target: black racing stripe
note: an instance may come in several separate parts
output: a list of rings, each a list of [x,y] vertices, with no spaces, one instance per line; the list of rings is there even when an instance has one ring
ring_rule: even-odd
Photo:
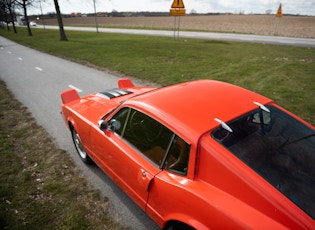
[[[118,89],[114,90],[122,95],[126,95],[131,93],[131,92],[127,90]]]
[[[112,89],[101,92],[100,93],[111,99],[114,98],[129,94],[130,94],[133,92],[126,90],[119,89],[115,88],[117,89]]]
[[[116,97],[112,94],[107,92],[102,92],[100,93],[106,96],[111,99]]]

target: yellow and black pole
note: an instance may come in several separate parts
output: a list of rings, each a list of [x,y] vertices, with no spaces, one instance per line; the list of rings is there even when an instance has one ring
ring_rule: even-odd
[[[180,21],[180,16],[184,16],[186,13],[185,7],[183,1],[184,0],[174,0],[170,10],[170,15],[175,16],[174,21],[174,41],[176,37],[176,31],[177,33],[177,38],[179,37]]]
[[[281,2],[278,8],[277,12],[275,16],[276,16],[275,25],[274,35],[277,35],[278,31],[278,27],[280,23],[280,21],[283,15],[282,14],[282,5]]]

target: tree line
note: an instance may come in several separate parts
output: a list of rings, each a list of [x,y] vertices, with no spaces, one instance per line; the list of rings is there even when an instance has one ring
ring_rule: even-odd
[[[35,2],[36,3],[44,2],[44,0],[0,0],[0,22],[2,29],[5,29],[5,23],[8,30],[10,30],[9,22],[13,24],[12,25],[14,33],[17,33],[17,31],[15,23],[16,16],[15,9],[22,9],[29,36],[32,36],[32,33],[29,21],[28,12],[28,8],[32,6]],[[62,18],[59,5],[58,0],[54,0],[54,3],[59,26],[60,36],[60,40],[62,41],[66,41],[68,40],[64,30]]]

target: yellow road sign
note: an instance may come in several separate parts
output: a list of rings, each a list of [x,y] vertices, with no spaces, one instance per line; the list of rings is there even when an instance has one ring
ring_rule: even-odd
[[[170,9],[170,15],[175,16],[184,16],[186,14],[186,10],[184,9]]]
[[[276,14],[276,17],[282,17],[282,4],[280,3],[279,7]]]
[[[172,4],[171,8],[185,8],[183,1],[184,0],[174,0],[173,4]]]

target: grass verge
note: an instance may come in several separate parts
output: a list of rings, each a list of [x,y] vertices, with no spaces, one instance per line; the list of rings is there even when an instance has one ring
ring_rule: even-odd
[[[181,39],[173,40],[173,38],[165,37],[86,32],[66,31],[69,42],[59,42],[59,31],[53,30],[33,29],[33,37],[27,36],[25,28],[18,28],[18,34],[8,31],[0,30],[1,35],[20,43],[45,52],[99,68],[103,68],[114,72],[118,74],[136,77],[163,85],[167,85],[195,79],[214,79],[231,83],[249,89],[273,99],[278,103],[309,122],[315,125],[315,63],[315,48],[309,48],[232,42],[196,39]]]
[[[56,148],[43,128],[38,126],[30,114],[10,93],[6,88],[4,83],[0,81],[0,153],[1,157],[0,166],[0,229],[124,229],[107,217],[108,203],[107,199],[101,196],[99,192],[91,189],[83,178],[79,177],[79,172],[66,152]]]

